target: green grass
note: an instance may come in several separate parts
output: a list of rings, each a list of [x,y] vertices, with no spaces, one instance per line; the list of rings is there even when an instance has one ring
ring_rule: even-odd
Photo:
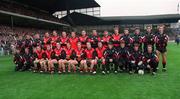
[[[178,47],[174,44],[170,43],[168,47],[168,71],[164,73],[161,70],[161,63],[160,66],[160,71],[159,69],[158,74],[155,78],[149,74],[145,74],[144,76],[140,76],[136,74],[132,75],[125,73],[116,75],[112,74],[104,76],[100,74],[95,76],[89,75],[72,74],[64,75],[57,75],[39,74],[28,72],[13,72],[14,66],[12,61],[12,57],[8,56],[0,57],[0,99],[67,99],[71,98],[84,99],[115,99],[119,98],[126,99],[179,99],[180,97],[180,50],[180,46]]]

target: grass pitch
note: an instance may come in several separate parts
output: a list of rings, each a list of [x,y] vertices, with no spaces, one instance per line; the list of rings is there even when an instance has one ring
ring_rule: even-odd
[[[160,68],[156,77],[154,77],[149,74],[145,74],[144,76],[140,76],[136,74],[130,75],[126,73],[119,73],[116,75],[112,73],[108,75],[104,75],[98,74],[94,76],[90,75],[73,74],[57,75],[41,74],[29,72],[14,72],[14,65],[12,61],[12,56],[6,56],[0,57],[0,99],[69,99],[73,98],[80,99],[115,99],[119,98],[124,99],[179,99],[180,97],[180,46],[176,46],[173,42],[168,45],[168,53],[167,72],[162,72],[161,70],[162,66],[160,62],[159,68]]]

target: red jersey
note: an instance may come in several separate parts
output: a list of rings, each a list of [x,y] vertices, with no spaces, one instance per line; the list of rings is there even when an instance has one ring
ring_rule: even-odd
[[[65,44],[68,40],[70,38],[66,37],[61,37],[60,40],[62,44]]]
[[[52,41],[56,42],[57,41],[59,37],[57,36],[53,36],[51,37]]]
[[[70,49],[66,48],[65,51],[66,51],[66,55],[70,56],[72,53],[73,49],[71,47]]]
[[[102,58],[103,56],[103,54],[106,48],[104,47],[100,48],[96,48],[96,50],[95,48],[97,55],[98,58]]]
[[[43,41],[45,45],[46,44],[48,43],[48,40],[49,42],[51,38],[49,37],[44,37]]]
[[[82,49],[75,49],[75,51],[78,61],[80,61],[82,57],[82,56],[84,53],[84,49],[80,48]]]
[[[103,42],[104,47],[108,48],[107,47],[109,40],[110,42],[111,37],[109,36],[103,36],[101,41]]]
[[[86,43],[88,39],[88,36],[82,37],[84,36],[80,36],[79,39],[79,40],[82,44],[82,47],[85,48],[86,47]]]
[[[92,47],[91,49],[87,49],[85,50],[86,58],[89,59],[93,59],[94,55],[93,57],[94,53],[94,49]]]
[[[52,42],[52,46],[56,46],[56,41],[57,41],[59,37],[57,36],[52,36],[51,38]]]
[[[44,51],[36,51],[37,57],[38,59],[42,59],[42,54],[43,56]]]
[[[52,50],[46,50],[45,52],[47,56],[48,59],[52,58],[51,57]]]
[[[69,59],[70,59],[70,57],[73,51],[73,49],[71,47],[70,49],[66,48],[65,50],[66,54],[66,58]]]
[[[116,35],[118,34],[113,34],[112,37],[112,39],[116,40],[114,41],[119,41],[121,37],[121,34]]]
[[[70,42],[72,48],[75,49],[77,48],[78,38],[76,37],[74,38],[69,38],[69,42]]]
[[[80,43],[81,42],[86,42],[88,38],[88,36],[83,36],[85,37],[81,36],[79,38]]]
[[[82,49],[76,49],[75,51],[77,56],[81,56],[84,50],[85,49],[80,48]]]
[[[111,38],[110,36],[103,36],[102,39],[103,42],[109,42]]]
[[[54,51],[57,57],[58,56],[60,55],[62,50],[63,50],[63,48],[57,49],[58,48],[54,49]]]
[[[118,34],[113,34],[112,36],[113,42],[113,44],[115,47],[119,46],[119,41],[121,37],[121,34],[116,35]]]

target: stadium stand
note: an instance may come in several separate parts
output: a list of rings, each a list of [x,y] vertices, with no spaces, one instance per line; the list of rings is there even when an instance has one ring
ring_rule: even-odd
[[[37,11],[36,9],[36,11],[32,9],[29,7],[23,6],[17,3],[14,3],[10,4],[7,2],[0,1],[0,9],[6,11],[12,12],[25,15],[30,16],[32,16],[38,18],[50,20],[63,23],[67,23],[63,21],[61,21],[57,18],[44,11],[39,10]]]
[[[18,36],[23,36],[23,37],[28,34],[29,35],[33,37],[35,33],[36,35],[37,33],[42,35],[43,34],[46,32],[51,32],[51,30],[43,29],[36,28],[18,27],[14,27],[13,30],[10,26],[0,25],[0,55],[4,55],[4,54],[6,55],[11,54],[13,49],[14,49],[16,40]],[[60,31],[57,32],[60,33]]]
[[[62,1],[56,0],[51,1],[47,0],[25,0],[27,1],[19,0],[1,0],[0,3],[0,53],[7,54],[11,53],[16,39],[19,35],[23,36],[26,34],[28,34],[32,36],[36,33],[42,34],[46,32],[47,31],[52,32],[52,30],[57,30],[58,33],[61,33],[58,31],[66,30],[69,28],[69,24],[63,20],[59,20],[57,17],[53,16],[53,13],[57,11],[66,11],[76,9],[86,8],[95,7],[101,7],[98,3],[93,0],[87,0],[81,1],[81,3],[80,4],[75,1],[71,0],[60,0]]]

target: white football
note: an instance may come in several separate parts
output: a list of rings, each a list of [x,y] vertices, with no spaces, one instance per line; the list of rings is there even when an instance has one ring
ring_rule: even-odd
[[[138,74],[143,75],[144,73],[144,71],[142,70],[138,70]]]

